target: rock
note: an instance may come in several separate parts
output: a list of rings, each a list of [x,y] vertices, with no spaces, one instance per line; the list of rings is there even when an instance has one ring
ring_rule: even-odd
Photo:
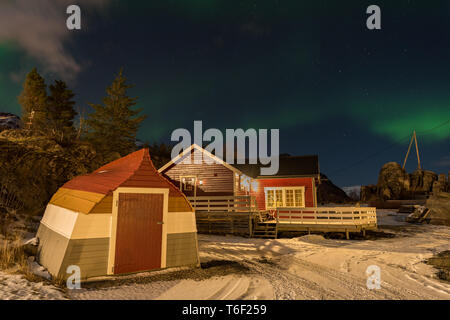
[[[382,204],[389,200],[425,200],[431,193],[450,192],[450,185],[446,178],[445,174],[438,175],[432,171],[424,170],[417,170],[409,175],[397,162],[389,162],[383,166],[380,171],[377,185],[363,186],[361,189],[361,200],[365,202],[370,202]]]
[[[320,183],[317,189],[317,201],[319,204],[340,203],[351,203],[353,200],[341,189],[332,183],[332,181],[328,179],[326,175],[321,174]]]
[[[431,258],[427,260],[427,264],[433,265],[433,266],[439,270],[437,274],[438,278],[443,280],[450,281],[450,251],[444,251],[437,254],[436,254]]]
[[[16,115],[9,113],[0,112],[0,132],[5,130],[14,129],[19,129],[22,125],[20,117]]]
[[[37,238],[32,238],[24,243],[23,246],[22,246],[25,253],[27,255],[31,257],[35,257],[37,254],[39,242],[39,239]]]
[[[431,192],[433,187],[434,182],[438,179],[438,176],[434,172],[425,170],[417,170],[411,174],[410,177],[410,191],[413,192]]]
[[[442,192],[450,192],[450,187],[445,174],[440,174],[437,181],[434,181],[432,191],[434,194]]]
[[[426,207],[430,209],[429,218],[431,224],[444,225],[450,226],[450,193],[444,192],[439,192],[441,193],[434,194],[428,199],[426,203]]]
[[[440,181],[435,181],[433,184],[432,190],[433,194],[435,194],[446,191],[445,184]]]
[[[410,188],[410,181],[409,176],[403,168],[398,163],[394,162],[389,162],[383,166],[379,174],[377,186],[377,193],[379,198],[383,200],[401,199],[406,196]]]
[[[360,195],[361,201],[366,202],[374,201],[378,200],[377,187],[376,185],[369,185],[367,186],[362,186],[361,189],[361,193]]]
[[[414,206],[414,211],[405,219],[407,223],[408,222],[413,223],[418,222],[422,222],[423,219],[425,214],[426,214],[429,209],[424,206]]]

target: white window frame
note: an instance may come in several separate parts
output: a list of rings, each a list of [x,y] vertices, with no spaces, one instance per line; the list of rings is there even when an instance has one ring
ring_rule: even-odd
[[[194,191],[196,187],[197,179],[197,177],[195,176],[180,176],[180,187],[181,191]],[[193,179],[193,184],[190,184],[182,180],[186,180],[187,179]],[[189,190],[185,187],[188,185],[192,186],[192,188],[193,189]]]
[[[296,207],[295,204],[295,190],[301,190],[302,200],[302,204],[304,204],[300,207],[305,207],[305,201],[306,203],[305,194],[305,188],[304,186],[300,186],[294,187],[287,186],[285,187],[266,187],[264,188],[265,198],[265,204],[266,210],[272,209],[276,209],[277,208],[276,203],[277,203],[277,199],[275,195],[275,191],[278,190],[282,190],[282,207]],[[293,190],[294,192],[294,206],[287,206],[286,203],[286,190]],[[274,191],[274,202],[275,206],[271,207],[268,207],[267,202],[268,204],[267,200],[268,192],[269,190]]]

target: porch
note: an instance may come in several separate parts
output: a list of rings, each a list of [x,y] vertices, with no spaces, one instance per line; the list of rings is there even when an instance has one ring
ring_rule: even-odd
[[[297,208],[280,208],[270,211],[262,211],[257,209],[254,197],[248,196],[220,196],[208,197],[202,196],[200,197],[187,197],[196,211],[197,228],[199,233],[226,234],[233,234],[251,237],[272,238],[277,238],[281,232],[306,232],[310,233],[319,232],[323,233],[332,232],[342,232],[346,234],[348,240],[351,233],[361,233],[365,236],[366,230],[377,230],[376,208],[368,207],[319,207]]]

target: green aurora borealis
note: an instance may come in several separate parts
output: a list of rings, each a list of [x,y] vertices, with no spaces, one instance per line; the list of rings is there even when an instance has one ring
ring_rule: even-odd
[[[370,31],[365,28],[365,10],[371,1],[284,1],[280,0],[248,1],[203,0],[126,2],[114,0],[100,14],[88,12],[85,19],[87,27],[64,43],[82,70],[70,84],[77,95],[77,104],[88,112],[87,102],[98,102],[118,69],[123,66],[130,81],[136,85],[130,92],[139,98],[139,105],[148,116],[139,134],[140,139],[150,141],[169,141],[171,131],[181,126],[191,130],[194,120],[203,120],[205,128],[280,128],[282,151],[294,154],[319,154],[322,171],[337,173],[330,177],[342,185],[375,183],[380,165],[388,161],[401,161],[412,129],[418,132],[425,167],[446,173],[450,168],[443,160],[450,155],[450,124],[434,128],[450,119],[450,3],[443,1],[433,2],[432,8],[427,1],[376,1],[382,10],[382,30]],[[45,65],[27,55],[18,43],[0,42],[0,111],[21,114],[16,98],[22,88],[17,78],[35,65],[45,74]],[[353,168],[351,164],[400,140],[400,144]],[[64,78],[64,75],[47,74],[47,79]]]

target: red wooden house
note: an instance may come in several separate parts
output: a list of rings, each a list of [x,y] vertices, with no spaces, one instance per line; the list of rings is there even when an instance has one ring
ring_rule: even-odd
[[[260,164],[229,164],[194,143],[192,146],[158,170],[178,187],[189,197],[216,196],[237,196],[246,195],[255,196],[258,210],[271,210],[277,207],[315,207],[317,203],[317,187],[319,180],[319,171],[318,156],[280,156],[278,174],[270,176],[260,176]]]

